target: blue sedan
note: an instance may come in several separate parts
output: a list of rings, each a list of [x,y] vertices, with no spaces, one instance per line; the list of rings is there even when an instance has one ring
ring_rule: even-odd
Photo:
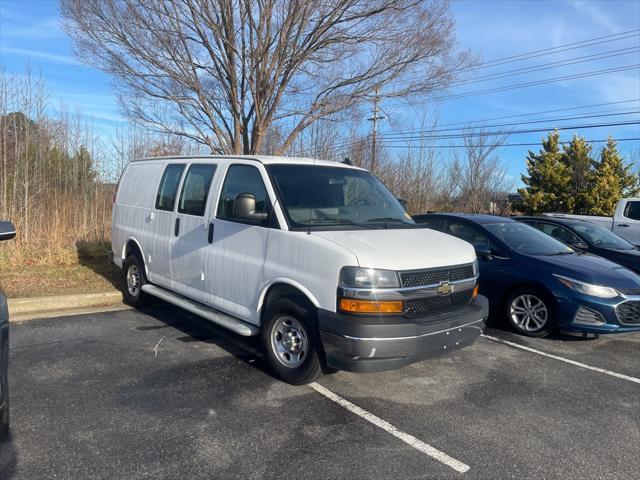
[[[579,252],[528,225],[507,218],[492,216],[453,214],[426,214],[413,217],[418,225],[447,233],[467,241],[476,247],[480,265],[480,293],[489,298],[492,318],[507,321],[515,331],[528,336],[545,336],[559,328],[586,333],[607,333],[640,331],[640,276],[628,269],[600,257]]]

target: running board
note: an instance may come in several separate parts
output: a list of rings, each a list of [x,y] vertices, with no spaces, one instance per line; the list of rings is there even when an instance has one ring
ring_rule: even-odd
[[[163,288],[148,284],[142,286],[142,291],[204,318],[214,323],[243,336],[251,336],[256,335],[260,332],[259,328],[237,319],[231,316],[197,303]]]

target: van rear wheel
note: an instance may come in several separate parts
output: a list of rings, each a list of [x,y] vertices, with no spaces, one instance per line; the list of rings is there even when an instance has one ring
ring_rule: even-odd
[[[288,299],[282,299],[276,301],[268,307],[262,329],[262,344],[266,359],[273,373],[282,380],[293,385],[304,385],[312,382],[322,373],[319,350],[319,342],[314,312],[307,309]]]
[[[142,287],[147,283],[144,271],[144,266],[138,255],[133,254],[128,256],[125,262],[123,270],[123,280],[124,278],[123,293],[125,303],[135,307],[140,307],[146,305],[149,299],[148,295],[142,291]]]

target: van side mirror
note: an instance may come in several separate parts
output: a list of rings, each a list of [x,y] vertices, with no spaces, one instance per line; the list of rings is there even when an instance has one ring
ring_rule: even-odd
[[[0,241],[8,240],[13,239],[16,235],[16,230],[14,226],[11,222],[7,221],[0,221]]]
[[[474,245],[476,253],[477,256],[482,259],[487,261],[491,261],[493,258],[492,253],[488,245],[484,244],[477,244],[475,245]]]
[[[256,199],[254,195],[247,193],[241,193],[236,196],[233,205],[233,217],[238,219],[259,222],[263,222],[267,220],[268,214],[260,212],[260,213],[255,212],[256,208]]]

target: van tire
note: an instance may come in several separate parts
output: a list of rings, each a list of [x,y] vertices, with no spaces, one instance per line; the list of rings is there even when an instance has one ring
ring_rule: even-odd
[[[274,301],[267,307],[261,332],[262,345],[266,360],[274,376],[292,385],[304,385],[312,382],[322,373],[321,362],[321,346],[317,324],[317,316],[313,310],[304,306],[304,302],[296,302],[288,298],[283,298]]]
[[[144,265],[138,254],[130,254],[125,261],[123,271],[123,296],[125,303],[134,307],[142,307],[149,303],[150,297],[142,291],[142,287],[148,283],[145,274]],[[135,282],[135,289],[133,284]]]

